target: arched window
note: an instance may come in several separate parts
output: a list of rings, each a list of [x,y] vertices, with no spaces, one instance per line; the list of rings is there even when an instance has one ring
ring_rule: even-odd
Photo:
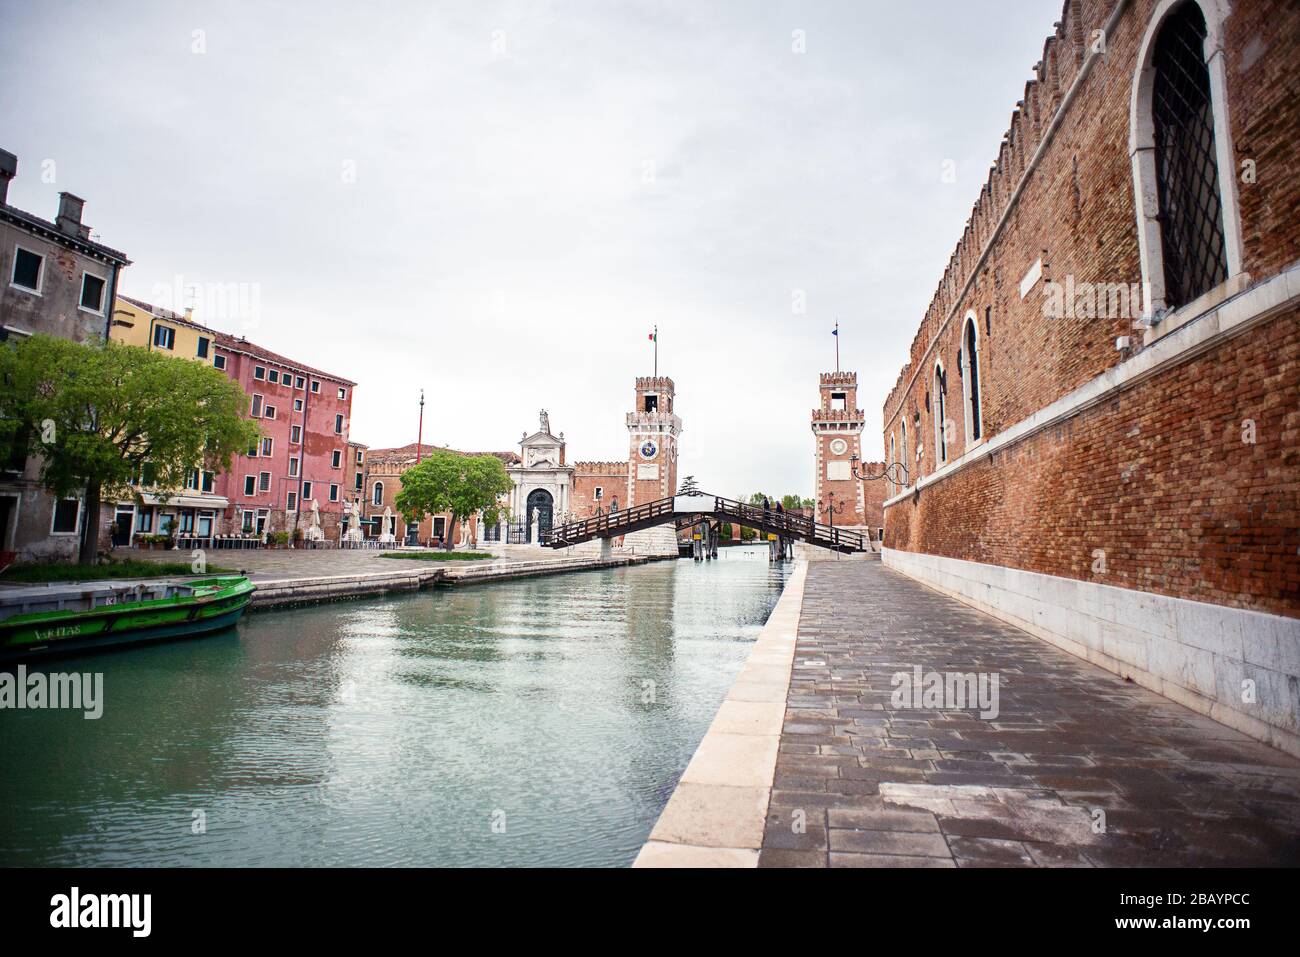
[[[1209,73],[1205,57],[1206,23],[1199,6],[1193,2],[1183,2],[1166,20],[1156,38],[1153,60],[1155,71],[1152,112],[1158,192],[1161,213],[1166,302],[1172,308],[1189,302],[1227,279],[1224,232]]]
[[[383,504],[384,488],[383,483],[378,481],[374,483],[372,504],[378,506]]]
[[[978,327],[973,310],[966,318],[963,335],[962,360],[962,377],[966,434],[968,447],[982,438],[981,384],[979,369],[979,344]]]
[[[1148,295],[1147,310],[1158,321],[1160,313],[1184,306],[1241,271],[1241,240],[1226,99],[1226,73],[1222,43],[1222,22],[1227,6],[1222,0],[1160,0],[1140,49],[1130,117],[1130,143],[1135,187],[1142,275]]]
[[[935,364],[932,411],[935,433],[936,468],[947,462],[946,431],[946,379],[941,363]]]

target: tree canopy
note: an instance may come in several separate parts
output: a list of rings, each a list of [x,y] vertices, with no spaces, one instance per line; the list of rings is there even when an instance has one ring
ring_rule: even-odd
[[[83,565],[96,560],[100,501],[140,500],[139,481],[148,466],[148,489],[164,501],[184,488],[186,476],[196,468],[227,469],[234,454],[246,450],[258,437],[257,425],[243,418],[248,399],[237,384],[210,365],[116,343],[80,343],[45,335],[35,335],[0,348],[0,415],[3,419],[3,439],[11,450],[41,458],[41,483],[56,496],[84,496],[85,513],[80,552]]]
[[[404,471],[401,476],[402,487],[395,499],[395,507],[407,520],[418,522],[428,515],[451,512],[454,523],[482,510],[486,523],[495,524],[499,519],[499,499],[514,487],[500,459],[491,455],[465,455],[446,450],[436,450],[418,464]],[[452,535],[447,534],[445,547],[452,548]]]

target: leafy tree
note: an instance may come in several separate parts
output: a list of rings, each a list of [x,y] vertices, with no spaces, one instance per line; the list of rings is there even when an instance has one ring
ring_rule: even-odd
[[[15,452],[38,456],[42,462],[41,482],[57,497],[83,496],[85,513],[78,561],[86,566],[96,562],[101,501],[143,500],[135,483],[144,477],[161,502],[184,489],[186,477],[196,466],[218,471],[228,468],[233,455],[245,451],[258,437],[257,425],[242,418],[249,402],[240,387],[219,370],[208,365],[118,343],[80,343],[45,335],[36,335],[0,349],[0,415],[4,420],[4,437]]]
[[[802,503],[801,497],[796,494],[789,494],[782,497],[781,502],[784,509],[788,511],[799,509]]]
[[[402,488],[395,500],[395,507],[409,521],[420,522],[427,515],[450,512],[454,524],[481,510],[488,525],[498,523],[501,506],[499,499],[514,487],[500,459],[491,455],[469,456],[446,450],[437,450],[401,474]],[[451,550],[453,535],[447,534],[444,547]]]

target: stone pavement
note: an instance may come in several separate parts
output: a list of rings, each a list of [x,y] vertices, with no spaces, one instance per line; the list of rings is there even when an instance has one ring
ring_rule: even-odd
[[[1163,866],[1300,864],[1300,762],[875,563],[830,561],[810,563],[778,756],[759,859],[759,866]],[[918,666],[925,671],[998,675],[998,715],[985,721],[975,709],[896,709],[892,677]]]

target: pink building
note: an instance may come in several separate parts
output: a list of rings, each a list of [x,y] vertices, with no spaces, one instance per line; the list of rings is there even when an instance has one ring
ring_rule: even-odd
[[[348,434],[354,381],[311,368],[240,338],[216,332],[213,365],[225,371],[249,396],[248,416],[258,423],[262,435],[256,446],[232,460],[230,469],[216,476],[216,494],[229,500],[219,530],[225,532],[306,532],[311,523],[311,502],[318,501],[322,528],[327,537],[336,541],[345,503],[356,495]]]

